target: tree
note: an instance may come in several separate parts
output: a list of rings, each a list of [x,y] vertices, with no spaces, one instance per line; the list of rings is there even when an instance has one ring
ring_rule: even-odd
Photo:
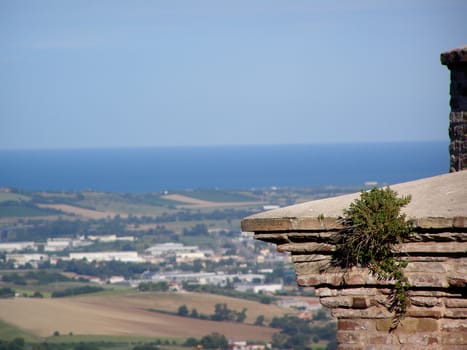
[[[313,320],[322,321],[330,320],[331,318],[329,314],[329,312],[322,308],[321,308],[314,314],[313,315]]]
[[[184,344],[184,345],[188,347],[192,347],[193,348],[198,346],[200,342],[199,340],[193,337],[188,337],[190,338],[187,338]]]
[[[211,317],[212,320],[217,321],[233,321],[235,318],[235,312],[227,307],[227,304],[223,303],[225,304],[216,304],[215,307],[215,311],[213,315]]]
[[[191,311],[190,317],[195,318],[199,318],[199,314],[196,308],[193,308]]]
[[[259,315],[256,319],[255,323],[253,324],[260,326],[264,326],[264,322],[265,318],[264,315]]]
[[[185,305],[181,305],[183,306],[180,306],[177,313],[179,316],[183,316],[184,317],[188,316],[189,312],[189,310],[187,306]]]
[[[23,338],[16,338],[11,341],[6,341],[0,340],[0,350],[23,350],[25,347],[25,342]]]
[[[246,318],[246,314],[247,308],[243,308],[242,311],[238,312],[236,312],[236,322],[243,323]]]
[[[228,346],[228,342],[225,336],[216,332],[214,332],[209,335],[204,336],[201,340],[201,344],[204,349],[226,349]]]

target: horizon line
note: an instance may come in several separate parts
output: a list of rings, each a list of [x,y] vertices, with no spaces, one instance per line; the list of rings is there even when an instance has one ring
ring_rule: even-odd
[[[227,148],[240,147],[238,148],[253,147],[302,146],[335,145],[350,145],[383,144],[412,144],[435,143],[444,143],[448,144],[451,141],[448,139],[438,139],[434,140],[393,140],[371,141],[342,141],[332,142],[328,141],[318,142],[294,143],[257,143],[235,144],[199,144],[195,145],[191,144],[183,145],[167,145],[133,146],[129,145],[115,146],[81,146],[47,147],[8,147],[4,148],[0,147],[0,152],[9,151],[63,151],[108,150],[137,150],[152,149],[199,148],[211,148],[220,147]]]

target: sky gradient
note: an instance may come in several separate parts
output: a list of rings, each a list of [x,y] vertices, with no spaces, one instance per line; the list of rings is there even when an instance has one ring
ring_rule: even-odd
[[[0,149],[94,148],[211,145],[325,143],[391,141],[427,141],[448,139],[449,92],[449,70],[439,60],[439,53],[467,43],[467,2],[460,0],[365,1],[283,0],[115,1],[111,0],[51,1],[0,0]]]

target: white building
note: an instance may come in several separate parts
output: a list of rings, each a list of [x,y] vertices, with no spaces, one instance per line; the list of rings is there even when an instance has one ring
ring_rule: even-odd
[[[88,238],[89,240],[94,241],[102,242],[106,243],[120,241],[129,241],[131,242],[135,240],[134,236],[123,236],[119,237],[115,234],[111,234],[109,235],[89,235]]]
[[[174,255],[184,253],[194,253],[199,252],[198,246],[185,246],[181,243],[161,243],[163,244],[158,244],[150,247],[144,251],[153,256],[159,256]]]
[[[116,260],[114,261],[131,262],[142,262],[143,259],[139,257],[137,251],[128,251],[124,252],[89,252],[69,253],[69,260],[80,260],[85,259],[88,261],[98,261],[96,262],[105,261],[111,261]]]
[[[70,238],[48,238],[46,243],[44,246],[44,251],[51,252],[64,251],[62,250],[69,249],[72,245],[72,239]]]
[[[245,283],[235,284],[235,290],[242,292],[253,291],[251,292],[258,293],[262,293],[273,294],[283,289],[283,284],[259,284]]]
[[[16,242],[0,243],[0,251],[7,252],[19,251],[28,249],[32,250],[37,251],[37,247],[35,243],[31,241],[26,241],[28,242]]]
[[[204,253],[199,251],[200,252],[186,252],[176,253],[176,262],[179,263],[183,263],[183,262],[187,263],[192,262],[195,260],[199,260],[206,259],[206,257]]]
[[[17,267],[22,266],[28,263],[37,268],[38,264],[45,261],[48,261],[49,259],[48,255],[44,254],[7,254],[6,257],[6,261],[13,261],[16,268]]]

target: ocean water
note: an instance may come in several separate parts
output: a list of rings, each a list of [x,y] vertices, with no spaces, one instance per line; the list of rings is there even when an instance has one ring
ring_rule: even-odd
[[[419,142],[414,143],[328,144],[245,146],[185,147],[112,149],[40,150],[0,150],[0,187],[12,187],[31,190],[63,190],[68,191],[89,189],[110,192],[158,192],[164,190],[191,189],[247,189],[272,187],[307,187],[331,185],[362,185],[367,181],[376,181],[380,184],[392,184],[436,175],[448,172],[449,166],[448,142]]]

